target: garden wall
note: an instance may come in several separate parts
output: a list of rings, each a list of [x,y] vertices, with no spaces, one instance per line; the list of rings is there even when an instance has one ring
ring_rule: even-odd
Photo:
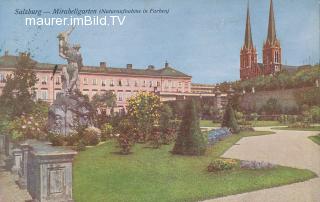
[[[297,108],[299,107],[296,101],[294,96],[296,92],[302,92],[311,88],[300,88],[296,89],[286,89],[282,90],[266,91],[261,91],[253,93],[247,93],[240,98],[240,104],[241,108],[247,111],[259,111],[266,102],[271,98],[275,98],[281,106],[283,108],[291,109],[293,108]]]

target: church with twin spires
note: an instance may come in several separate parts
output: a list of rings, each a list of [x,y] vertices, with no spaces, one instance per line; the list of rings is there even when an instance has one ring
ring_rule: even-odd
[[[243,45],[240,52],[240,79],[243,80],[250,79],[262,75],[273,75],[278,72],[282,70],[281,57],[281,48],[280,41],[277,39],[276,34],[275,21],[274,17],[273,4],[272,0],[270,0],[270,5],[269,18],[267,38],[264,42],[263,47],[263,56],[262,63],[257,63],[257,52],[252,39],[250,19],[249,4],[247,10],[246,23],[244,44]]]

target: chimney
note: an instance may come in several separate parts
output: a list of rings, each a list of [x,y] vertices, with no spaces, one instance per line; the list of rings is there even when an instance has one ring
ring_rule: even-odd
[[[7,50],[5,50],[4,56],[8,56],[9,55],[9,51]]]
[[[126,65],[127,69],[132,69],[133,65],[132,64],[128,64]]]
[[[154,65],[149,65],[147,69],[150,70],[154,70],[155,69]]]
[[[169,66],[169,64],[166,60],[165,64],[165,68],[168,68]]]
[[[106,62],[102,61],[104,62],[100,62],[100,67],[103,68],[107,68]]]

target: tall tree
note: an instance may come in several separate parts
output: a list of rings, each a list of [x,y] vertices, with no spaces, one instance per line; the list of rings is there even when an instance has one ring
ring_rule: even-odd
[[[240,131],[240,129],[236,119],[235,113],[233,109],[231,101],[230,100],[226,108],[224,113],[222,122],[221,126],[224,127],[230,128],[233,133],[239,133]]]
[[[91,104],[94,108],[96,112],[95,117],[96,123],[99,128],[105,123],[107,122],[107,114],[105,110],[105,109],[109,108],[112,116],[113,116],[113,112],[114,108],[116,105],[116,95],[111,91],[106,91],[106,92],[100,95],[99,94],[95,94],[92,99]],[[96,113],[99,111],[101,113]]]
[[[175,144],[172,153],[176,154],[189,155],[202,155],[205,153],[206,149],[206,141],[200,130],[199,118],[198,111],[196,103],[194,99],[189,99],[191,100],[188,100],[185,106],[184,113],[180,126]]]
[[[34,99],[35,101],[35,94],[34,87],[37,81],[36,75],[33,69],[36,63],[32,61],[29,53],[21,53],[18,58],[18,60],[14,70],[13,75],[8,75],[6,78],[6,83],[0,97],[0,104],[2,109],[1,111],[9,115],[10,119],[11,118],[17,117],[25,113],[29,113],[32,111],[35,104]]]

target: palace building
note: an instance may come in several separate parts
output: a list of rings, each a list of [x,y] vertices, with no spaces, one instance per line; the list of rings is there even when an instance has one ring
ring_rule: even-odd
[[[249,6],[249,4],[247,8],[246,24],[245,33],[244,45],[242,47],[240,51],[240,79],[243,80],[253,78],[262,75],[272,75],[277,72],[281,71],[282,67],[281,58],[281,48],[280,41],[277,39],[274,15],[273,4],[272,0],[270,0],[270,5],[269,18],[267,38],[263,45],[263,56],[262,63],[257,63],[257,51],[253,43],[251,29]]]
[[[219,108],[223,107],[227,98],[227,94],[223,93],[215,93],[215,85],[195,84],[191,84],[192,77],[172,67],[166,62],[163,68],[155,68],[152,64],[145,68],[133,68],[133,64],[127,64],[126,67],[109,67],[106,62],[100,62],[100,66],[86,66],[82,67],[79,76],[79,90],[91,99],[96,94],[101,94],[107,91],[111,91],[115,93],[117,99],[116,103],[117,107],[114,111],[125,110],[127,104],[126,100],[132,96],[139,92],[151,92],[159,95],[161,101],[167,101],[182,100],[188,97],[208,98],[213,100]],[[53,78],[52,75],[55,64],[41,63],[33,60],[34,68],[38,81],[35,87],[36,97],[37,100],[43,100],[51,103],[56,99],[57,93],[61,91],[62,87],[61,76],[61,70],[63,65],[58,65],[58,69]],[[0,95],[5,84],[5,79],[8,74],[12,74],[17,64],[18,56],[11,55],[6,51],[4,55],[0,57]]]

